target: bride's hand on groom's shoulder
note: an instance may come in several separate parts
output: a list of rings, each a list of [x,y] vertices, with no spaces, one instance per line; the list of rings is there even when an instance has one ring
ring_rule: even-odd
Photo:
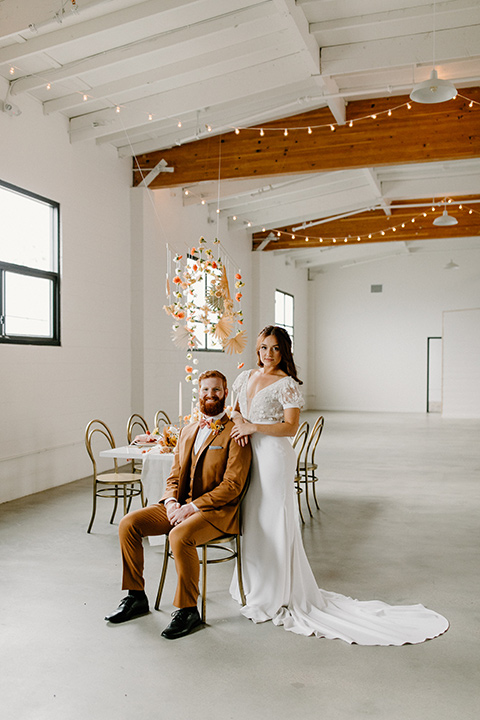
[[[256,431],[255,425],[251,423],[247,422],[241,416],[241,421],[235,424],[235,425],[231,432],[231,436],[239,445],[244,446],[249,442],[248,436],[252,434]]]

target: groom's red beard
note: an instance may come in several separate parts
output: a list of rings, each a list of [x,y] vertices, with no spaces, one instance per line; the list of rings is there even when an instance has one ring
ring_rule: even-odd
[[[225,402],[225,398],[215,400],[209,399],[205,399],[201,397],[199,400],[200,409],[203,414],[208,416],[212,416],[219,415],[224,410]]]

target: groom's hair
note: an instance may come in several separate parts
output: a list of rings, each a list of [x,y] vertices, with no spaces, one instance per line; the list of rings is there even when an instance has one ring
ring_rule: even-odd
[[[199,387],[202,381],[202,380],[213,377],[216,377],[222,380],[224,391],[227,387],[227,380],[225,376],[221,372],[217,370],[209,370],[202,373],[199,377]]]

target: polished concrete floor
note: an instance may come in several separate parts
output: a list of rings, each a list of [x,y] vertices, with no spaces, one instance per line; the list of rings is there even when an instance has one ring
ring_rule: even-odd
[[[326,423],[319,447],[321,474],[318,490],[321,508],[304,526],[304,543],[320,586],[362,599],[379,598],[392,603],[423,603],[448,617],[452,626],[444,636],[419,645],[396,647],[360,647],[342,642],[297,636],[269,623],[255,625],[241,616],[227,592],[231,562],[209,570],[208,626],[179,641],[166,641],[159,635],[169,620],[175,577],[173,566],[168,574],[164,608],[122,626],[107,626],[102,617],[118,605],[120,566],[116,527],[108,524],[110,501],[101,501],[91,536],[85,533],[92,505],[88,479],[0,506],[1,575],[1,717],[5,720],[191,720],[279,720],[295,718],[334,720],[374,718],[384,720],[472,720],[480,715],[480,667],[478,534],[480,501],[480,421],[447,420],[438,415],[325,413]],[[146,547],[146,590],[153,601],[162,557],[158,548]]]

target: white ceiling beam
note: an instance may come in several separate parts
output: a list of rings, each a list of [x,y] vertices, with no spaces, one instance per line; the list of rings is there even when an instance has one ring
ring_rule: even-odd
[[[372,201],[371,190],[364,185],[353,189],[348,192],[342,191],[328,195],[318,195],[310,199],[297,201],[266,208],[253,212],[246,212],[236,216],[238,221],[234,222],[229,219],[229,228],[233,228],[240,223],[251,222],[251,232],[261,231],[262,227],[272,228],[293,225],[308,220],[312,220],[342,212],[348,212],[359,208],[364,209]]]
[[[296,36],[299,44],[300,50],[304,58],[308,72],[312,75],[316,75],[320,73],[320,52],[318,44],[309,29],[309,25],[304,13],[294,0],[273,0],[274,4],[280,13],[285,17]]]
[[[265,33],[279,31],[284,27],[284,20],[271,15],[271,9],[267,3],[244,8],[232,13],[197,23],[191,23],[187,26],[162,32],[151,36],[142,41],[132,43],[65,64],[62,68],[48,71],[48,81],[52,84],[117,64],[124,64],[128,75],[128,62],[134,58],[151,55],[155,57],[156,66],[171,63],[175,60],[192,59],[205,48],[205,42],[211,48],[221,49],[235,42],[263,36]],[[11,82],[11,93],[16,94],[45,86],[45,72],[42,76],[28,75]]]
[[[322,73],[333,76],[404,66],[425,63],[432,64],[432,33],[424,33],[414,36],[377,40],[366,43],[354,43],[330,47],[322,48]],[[436,59],[438,63],[457,60],[466,56],[475,57],[480,57],[480,25],[470,27],[436,32]]]
[[[261,64],[275,61],[293,50],[281,33],[275,33],[263,37],[260,47],[257,38],[223,48],[221,52],[216,48],[210,52],[198,54],[193,62],[191,58],[176,63],[163,65],[157,68],[92,87],[87,93],[89,100],[94,101],[110,98],[118,104],[155,95],[185,86],[203,82],[208,79],[220,77],[226,73],[234,72]],[[88,109],[88,102],[83,102],[81,92],[77,92],[43,103],[45,114],[71,109],[80,106]]]
[[[149,0],[145,2],[129,6],[120,10],[105,14],[82,22],[79,14],[80,20],[74,25],[59,28],[57,24],[53,26],[57,29],[47,33],[35,35],[20,45],[10,45],[0,49],[0,63],[18,61],[24,58],[40,52],[50,51],[54,48],[76,41],[87,39],[102,32],[113,30],[135,22],[162,15],[165,26],[164,31],[174,29],[184,16],[185,11],[189,5],[188,12],[194,14],[198,5],[198,0],[164,0],[160,3],[156,0]]]
[[[376,200],[383,209],[386,215],[389,216],[391,215],[391,211],[388,204],[383,197],[381,184],[378,179],[376,172],[373,168],[364,168],[363,173],[368,182],[371,186],[376,196]]]
[[[301,177],[295,182],[278,185],[272,185],[271,189],[257,189],[249,195],[238,196],[234,198],[228,198],[220,203],[221,210],[231,215],[241,215],[247,212],[254,213],[289,205],[301,201],[315,201],[319,195],[328,196],[340,192],[351,192],[365,184],[360,172],[354,170],[325,173],[315,173]]]
[[[317,22],[311,22],[309,31],[318,38],[322,47],[344,44],[346,38],[355,38],[355,42],[366,42],[376,39],[384,39],[403,35],[405,36],[433,31],[433,2],[428,4],[400,8],[378,12],[368,13],[365,9],[362,15],[343,17]],[[480,15],[480,10],[477,0],[450,0],[449,2],[436,2],[435,25],[437,30],[447,29],[452,26],[452,18],[456,27],[463,25],[468,26],[478,22]]]
[[[322,75],[320,59],[320,48],[312,33],[303,10],[292,0],[274,0],[274,4],[287,19],[297,38],[306,65],[306,69],[317,85],[329,94],[338,94],[338,87],[332,78]],[[341,97],[327,99],[327,104],[338,124],[345,124],[345,102]]]
[[[297,55],[282,58],[274,63],[266,63],[257,67],[254,89],[252,86],[252,77],[250,69],[244,70],[224,76],[221,83],[217,78],[210,79],[201,84],[187,86],[152,97],[126,104],[121,113],[116,113],[115,107],[79,116],[70,120],[70,136],[72,141],[97,137],[108,133],[104,126],[94,126],[99,122],[109,123],[109,131],[137,127],[144,124],[144,118],[150,113],[166,117],[176,117],[185,113],[194,112],[199,108],[211,107],[221,103],[237,102],[242,98],[247,98],[255,94],[260,97],[263,92],[301,81],[303,77],[303,69]]]
[[[211,125],[218,131],[229,132],[235,127],[259,126],[263,123],[282,118],[289,114],[295,114],[302,110],[324,107],[324,101],[312,100],[312,105],[305,104],[301,97],[307,89],[305,81],[265,90],[260,94],[254,94],[233,100],[225,104],[209,105],[207,109],[202,110],[202,116],[208,116]],[[133,154],[140,154],[193,141],[199,138],[196,129],[197,125],[194,110],[181,115],[173,115],[160,122],[129,129],[130,144],[126,146],[124,132],[114,132],[98,138],[96,142],[100,144],[107,142],[117,145],[120,158]],[[172,125],[172,118],[183,120],[181,130]]]

